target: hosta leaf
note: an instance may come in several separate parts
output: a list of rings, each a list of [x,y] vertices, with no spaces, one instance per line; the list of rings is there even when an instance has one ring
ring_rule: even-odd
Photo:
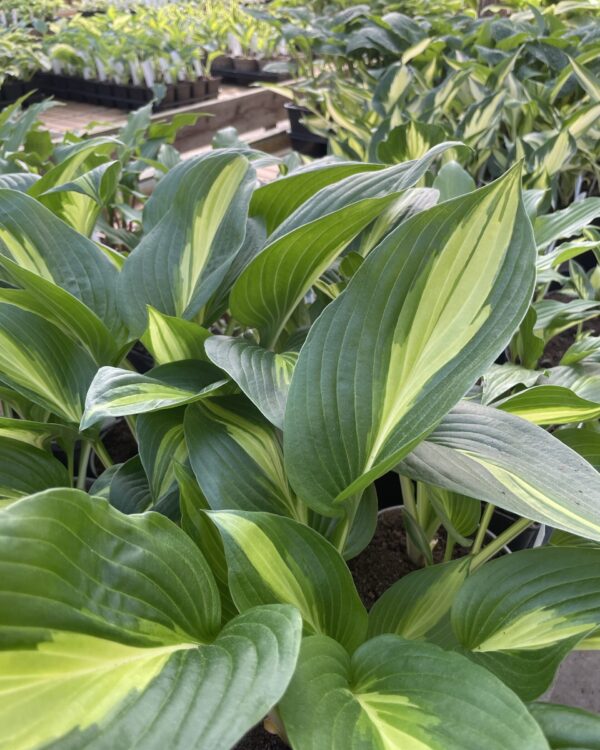
[[[559,363],[561,365],[574,365],[591,356],[591,355],[600,356],[600,336],[583,335],[581,339],[576,340],[567,350],[563,355]]]
[[[585,458],[596,470],[600,472],[600,433],[591,430],[572,428],[558,430],[553,433],[556,438]]]
[[[0,428],[0,506],[4,505],[6,499],[14,499],[52,487],[70,486],[70,477],[68,471],[52,454],[33,445],[3,435]]]
[[[2,174],[0,177],[0,188],[7,188],[12,190],[16,190],[20,192],[27,192],[36,181],[40,179],[39,175],[28,173],[12,173],[10,174]]]
[[[363,164],[359,162],[336,163],[323,165],[317,162],[286,177],[282,177],[259,187],[254,193],[250,205],[250,215],[262,219],[266,227],[267,235],[271,234],[287,217],[316,193],[327,186],[337,182],[357,173],[378,171],[384,168],[380,164]]]
[[[591,420],[600,416],[600,403],[580,397],[569,388],[551,385],[538,385],[514,395],[495,405],[503,411],[513,414],[539,425],[564,424]]]
[[[118,368],[108,367],[100,368],[90,386],[85,403],[85,413],[81,421],[81,430],[86,429],[108,417],[112,417],[136,414],[171,408],[196,401],[215,391],[226,383],[220,370],[210,363],[193,360],[187,360],[159,366],[151,370],[145,375]]]
[[[73,295],[56,284],[36,274],[21,267],[7,258],[0,255],[0,267],[4,268],[11,281],[24,289],[16,294],[13,289],[0,289],[0,300],[10,302],[40,315],[60,328],[67,335],[84,346],[99,365],[115,362],[122,352],[120,342],[94,312]]]
[[[578,233],[600,215],[600,198],[592,197],[576,201],[566,208],[537,218],[534,223],[534,230],[537,248],[544,248],[556,240],[570,237]]]
[[[36,181],[29,191],[30,195],[38,199],[43,195],[56,188],[73,181],[93,168],[106,162],[108,155],[122,145],[119,141],[110,137],[99,137],[87,139],[62,149],[61,158],[58,164],[46,172],[40,180]]]
[[[71,444],[78,438],[78,430],[68,425],[46,422],[39,422],[17,418],[0,417],[0,436],[23,442],[38,448],[46,449],[50,447],[51,442],[54,438],[63,446]]]
[[[338,503],[360,490],[397,463],[418,441],[422,440],[490,364],[505,345],[527,309],[533,285],[533,245],[530,227],[520,199],[518,168],[494,184],[416,215],[396,229],[368,256],[342,295],[330,304],[311,329],[296,366],[288,398],[285,420],[285,459],[292,486],[316,511],[331,515],[342,511]]]
[[[570,58],[569,61],[572,68],[579,83],[592,100],[593,101],[600,103],[600,79],[582,65],[580,65],[577,61]]]
[[[210,360],[228,374],[268,420],[277,427],[283,430],[283,421],[289,386],[297,357],[296,353],[277,354],[243,339],[221,336],[213,336],[205,345],[206,353]]]
[[[397,750],[402,747],[421,750],[482,750],[549,750],[540,729],[519,699],[493,675],[459,655],[443,651],[434,645],[417,643],[392,635],[383,635],[366,642],[351,656],[331,638],[316,636],[304,639],[296,672],[279,708],[288,735],[295,750]]]
[[[188,467],[181,464],[175,464],[175,472],[179,488],[181,519],[181,527],[196,543],[204,555],[214,575],[221,598],[222,622],[226,622],[237,615],[238,611],[233,602],[229,589],[227,564],[222,540],[219,531],[208,515],[204,511],[210,508],[199,487],[194,475]]]
[[[393,128],[379,144],[377,150],[378,159],[387,164],[399,163],[420,158],[432,147],[446,140],[446,135],[444,129],[438,126],[412,120],[408,122]]]
[[[229,572],[229,585],[234,602],[241,612],[260,604],[283,603],[293,604],[301,613],[306,633],[328,635],[351,651],[363,641],[367,627],[367,614],[360,600],[350,573],[339,553],[315,531],[291,519],[264,513],[247,513],[236,511],[223,511],[210,514],[211,520],[215,523],[222,535]]]
[[[267,246],[256,256],[240,275],[232,289],[230,303],[232,314],[239,321],[261,329],[261,341],[265,346],[272,347],[293,311],[310,287],[328,267],[350,241],[356,235],[396,200],[400,191],[412,186],[427,170],[434,158],[453,144],[443,144],[428,152],[422,159],[370,174],[354,175],[320,191],[288,217],[269,238]]]
[[[583,459],[544,430],[522,419],[495,409],[462,401],[417,448],[399,464],[398,471],[403,475],[492,503],[517,514],[583,536],[600,541],[600,475]]]
[[[476,187],[475,182],[471,176],[455,161],[450,161],[443,165],[440,169],[433,183],[433,187],[440,191],[439,201],[442,202],[473,191]]]
[[[147,477],[139,456],[135,456],[119,466],[111,475],[107,496],[112,506],[116,508],[123,513],[128,514],[140,513],[150,508],[152,501],[152,497]],[[89,494],[97,494],[95,489]]]
[[[534,699],[547,688],[560,661],[577,643],[600,626],[600,594],[599,577],[600,549],[546,547],[517,552],[486,564],[469,577],[456,596],[451,611],[452,626],[459,642],[472,659],[494,672],[520,695],[527,699]]]
[[[482,381],[482,402],[486,405],[494,401],[516,386],[521,385],[529,387],[533,385],[540,379],[541,372],[508,362],[502,365],[492,365],[484,375]]]
[[[543,333],[544,339],[548,341],[560,332],[576,325],[583,321],[597,317],[600,310],[600,302],[576,299],[566,303],[555,300],[545,300],[535,303],[534,307],[537,315],[535,330]]]
[[[549,743],[552,750],[600,750],[600,716],[574,707],[541,702],[529,704],[529,710],[542,729]]]
[[[206,359],[204,347],[205,341],[211,336],[208,330],[191,321],[163,314],[151,307],[148,307],[148,327],[142,339],[146,347],[152,355],[157,365],[188,359]]]
[[[42,194],[38,195],[38,200],[56,215],[83,235],[91,236],[101,210],[115,193],[121,172],[121,166],[118,160],[101,164],[70,181],[56,186]]]
[[[285,474],[280,439],[275,430],[244,397],[233,396],[225,398],[207,400],[205,404],[194,405],[187,410],[185,418],[185,436],[192,468],[199,484],[211,508],[215,510],[234,509],[271,512],[306,520],[306,508],[299,502],[290,488]]]
[[[81,418],[86,392],[98,368],[90,355],[57,327],[40,316],[3,301],[0,305],[0,381],[9,386],[38,405],[70,423],[78,423]]]
[[[424,486],[423,490],[435,513],[446,530],[449,538],[464,546],[470,546],[469,536],[475,531],[479,523],[481,512],[479,501],[446,489],[429,485]]]
[[[243,614],[221,629],[219,597],[214,579],[200,551],[182,531],[159,514],[126,517],[103,501],[72,490],[53,490],[23,499],[0,513],[0,586],[2,646],[0,653],[0,746],[18,750],[33,750],[55,744],[75,749],[142,746],[149,748],[169,747],[173,750],[228,750],[280,698],[294,669],[299,643],[300,617],[292,608],[283,606],[258,607]]]
[[[468,575],[470,562],[469,558],[441,564],[431,565],[406,575],[389,588],[375,603],[369,614],[369,625],[368,632],[371,637],[386,633],[392,633],[408,639],[423,639],[449,612],[456,594]]]
[[[72,229],[38,202],[27,195],[10,190],[0,190],[0,253],[19,266],[55,284],[71,294],[92,310],[113,334],[123,341],[126,337],[116,305],[116,287],[117,270],[95,243]]]
[[[157,501],[171,490],[176,481],[175,470],[176,463],[183,463],[187,457],[187,449],[185,443],[183,423],[185,407],[174,409],[169,409],[153,413],[141,414],[136,421],[136,436],[139,448],[139,455],[149,481],[153,499]]]
[[[246,158],[236,151],[215,151],[190,161],[183,176],[172,185],[167,195],[169,208],[127,258],[119,279],[119,306],[132,332],[141,335],[147,326],[147,304],[167,315],[189,319],[195,318],[219,286],[244,239],[247,209],[254,180],[253,172]]]

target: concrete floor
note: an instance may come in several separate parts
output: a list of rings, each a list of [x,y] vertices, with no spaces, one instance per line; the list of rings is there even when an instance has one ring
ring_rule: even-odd
[[[579,707],[600,714],[600,651],[575,651],[566,658],[561,665],[553,685],[539,700]]]

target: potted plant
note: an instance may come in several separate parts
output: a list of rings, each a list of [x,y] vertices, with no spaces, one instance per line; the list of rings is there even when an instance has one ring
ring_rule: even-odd
[[[434,147],[418,159],[391,166],[340,161],[302,169],[258,187],[252,162],[265,156],[248,149],[220,149],[177,165],[160,182],[144,208],[142,240],[124,261],[77,230],[95,203],[73,210],[48,174],[26,193],[6,189],[0,193],[1,270],[12,282],[0,296],[0,346],[2,490],[0,564],[4,632],[0,660],[8,720],[0,723],[0,738],[17,737],[21,747],[66,737],[105,742],[127,730],[128,742],[148,743],[148,715],[159,742],[174,748],[232,748],[262,718],[294,750],[405,742],[479,750],[497,736],[504,750],[549,750],[554,717],[570,710],[535,704],[568,650],[592,644],[600,622],[598,563],[600,476],[588,460],[520,412],[482,403],[478,383],[529,315],[536,279],[537,240],[523,198],[520,166],[489,185],[444,201],[421,180],[458,146],[451,141]],[[420,567],[391,586],[366,613],[346,561],[368,547],[378,512],[372,482],[392,468],[402,477],[407,550]],[[102,425],[124,418],[139,447],[139,456],[114,466],[103,440]],[[555,544],[494,558],[533,521],[549,523],[564,533]],[[494,541],[484,536],[494,505],[517,512],[519,519]],[[55,441],[82,449],[79,472],[53,459],[48,445]],[[131,368],[128,351],[140,339],[156,364],[145,375]],[[90,454],[107,468],[85,493],[84,467]],[[446,562],[430,564],[432,532],[446,537]],[[467,542],[464,557],[452,560],[452,547],[460,537]],[[567,724],[565,732],[574,745],[579,723]],[[23,720],[30,704],[36,706],[36,723]],[[53,700],[40,699],[50,680]]]

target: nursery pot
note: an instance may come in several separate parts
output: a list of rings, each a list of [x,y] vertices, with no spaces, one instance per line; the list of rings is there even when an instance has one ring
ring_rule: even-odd
[[[220,55],[215,57],[211,64],[211,67],[221,70],[228,70],[233,69],[233,60],[230,56],[224,55]]]
[[[250,73],[259,71],[259,65],[257,60],[253,58],[239,57],[233,58],[233,66],[235,71],[239,72]]]
[[[181,81],[175,84],[176,96],[176,101],[180,103],[190,102],[189,101],[192,97],[192,82],[188,81]]]
[[[517,537],[509,543],[508,548],[513,552],[534,547],[539,546],[547,541],[553,529],[536,522],[524,531]],[[488,528],[493,535],[497,536],[518,520],[518,516],[508,511],[496,507]]]
[[[293,149],[298,152],[314,158],[319,158],[327,155],[327,140],[321,136],[313,134],[300,120],[306,115],[312,114],[307,108],[296,104],[292,102],[286,102],[284,106],[287,112],[291,128],[291,140]]]
[[[208,84],[207,80],[203,78],[199,78],[191,83],[192,91],[192,98],[195,100],[199,100],[205,98],[207,94]]]
[[[206,80],[207,94],[210,97],[217,97],[219,93],[219,87],[221,83],[222,79],[219,77],[212,76]]]

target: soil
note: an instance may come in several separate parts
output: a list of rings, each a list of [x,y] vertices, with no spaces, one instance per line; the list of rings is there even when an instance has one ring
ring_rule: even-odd
[[[540,367],[552,367],[558,365],[562,357],[569,347],[574,343],[576,335],[576,328],[574,327],[555,335],[547,344],[540,360]],[[583,331],[595,336],[600,336],[600,317],[583,322]]]
[[[103,441],[109,453],[112,460],[116,463],[122,463],[135,456],[138,452],[138,446],[125,420],[120,418],[103,436]]]
[[[256,726],[241,739],[233,750],[289,750],[288,745],[283,742],[280,738],[267,732],[261,724]]]

